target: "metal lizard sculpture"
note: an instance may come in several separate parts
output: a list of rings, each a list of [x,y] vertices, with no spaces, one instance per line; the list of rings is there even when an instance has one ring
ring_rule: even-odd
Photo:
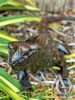
[[[53,17],[49,16],[44,16],[41,22],[40,26],[41,30],[40,28],[40,34],[39,34],[36,36],[32,38],[30,38],[26,41],[11,42],[8,44],[9,54],[9,64],[12,66],[13,70],[20,71],[18,75],[19,75],[19,79],[21,84],[24,90],[25,89],[31,88],[29,81],[26,74],[25,74],[27,69],[30,69],[33,74],[36,74],[37,71],[45,68],[50,68],[55,65],[60,67],[60,71],[56,72],[59,73],[61,75],[63,80],[67,78],[68,78],[68,71],[66,67],[67,67],[67,65],[65,61],[64,56],[59,52],[59,48],[57,48],[56,44],[51,36],[48,32],[48,23],[55,21],[64,20],[75,20],[75,18],[70,17],[66,17],[60,16],[61,17],[51,16]],[[64,52],[66,52],[66,50],[68,54],[68,49],[67,51],[65,48]],[[64,72],[65,70],[65,74]]]

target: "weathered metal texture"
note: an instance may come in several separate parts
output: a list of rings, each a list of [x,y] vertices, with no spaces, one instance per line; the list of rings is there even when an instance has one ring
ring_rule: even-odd
[[[65,61],[64,58],[65,57],[59,56],[58,57],[59,52],[57,51],[52,51],[51,49],[51,52],[48,52],[50,48],[47,50],[43,48],[38,45],[30,43],[31,44],[27,43],[19,42],[20,43],[16,42],[12,42],[8,44],[9,48],[10,51],[11,50],[11,52],[9,52],[10,56],[9,60],[12,60],[9,62],[11,62],[10,64],[14,70],[19,71],[26,69],[30,69],[33,74],[36,74],[38,70],[41,70],[45,68],[50,68],[55,65],[59,66],[61,70],[58,72],[63,76],[61,77],[66,78],[68,74],[68,73],[66,69],[66,65],[67,66]],[[12,49],[11,49],[10,49],[10,45],[12,45]],[[17,49],[14,48],[15,47],[17,46],[18,45]],[[13,49],[16,51],[14,52],[13,53]],[[53,48],[57,50],[55,47]],[[65,75],[64,73],[65,70]],[[22,55],[21,53],[22,51]],[[62,62],[61,60],[62,58]]]

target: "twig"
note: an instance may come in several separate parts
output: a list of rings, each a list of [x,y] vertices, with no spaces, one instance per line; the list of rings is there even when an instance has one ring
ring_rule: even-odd
[[[41,82],[39,81],[38,80],[38,79],[34,77],[31,73],[28,73],[29,76],[34,80],[38,82]]]
[[[61,32],[60,32],[57,30],[53,28],[50,28],[59,35],[63,36],[64,37],[66,36]]]

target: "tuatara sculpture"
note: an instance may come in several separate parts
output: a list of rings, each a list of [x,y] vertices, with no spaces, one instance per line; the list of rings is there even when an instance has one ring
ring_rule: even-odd
[[[57,21],[64,19],[66,19],[66,17],[59,17],[61,18],[55,17],[51,17],[45,16],[47,17],[44,17],[41,23],[40,28],[41,28],[40,30],[40,34],[39,34],[36,36],[25,41],[11,42],[8,44],[9,56],[9,64],[12,66],[13,70],[18,71],[20,71],[18,75],[19,75],[19,79],[21,84],[24,90],[25,89],[31,88],[29,81],[26,74],[25,74],[27,69],[30,69],[33,74],[37,74],[35,73],[39,70],[41,70],[45,68],[51,68],[52,66],[56,66],[60,67],[60,71],[56,71],[56,73],[59,73],[62,77],[63,80],[68,78],[68,74],[67,65],[64,57],[62,53],[59,52],[59,47],[61,46],[57,46],[55,42],[51,36],[48,32],[47,27],[49,22],[54,21],[52,20]],[[62,50],[68,54],[69,53],[67,49],[63,46],[61,47],[66,49],[64,49]],[[73,19],[71,18],[70,18],[68,19]],[[25,82],[25,84],[22,83]]]

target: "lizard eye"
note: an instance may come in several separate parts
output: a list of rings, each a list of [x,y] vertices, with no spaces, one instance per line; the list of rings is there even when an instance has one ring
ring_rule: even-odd
[[[29,53],[29,48],[22,46],[19,47],[19,52],[21,56],[24,55],[28,55]]]

